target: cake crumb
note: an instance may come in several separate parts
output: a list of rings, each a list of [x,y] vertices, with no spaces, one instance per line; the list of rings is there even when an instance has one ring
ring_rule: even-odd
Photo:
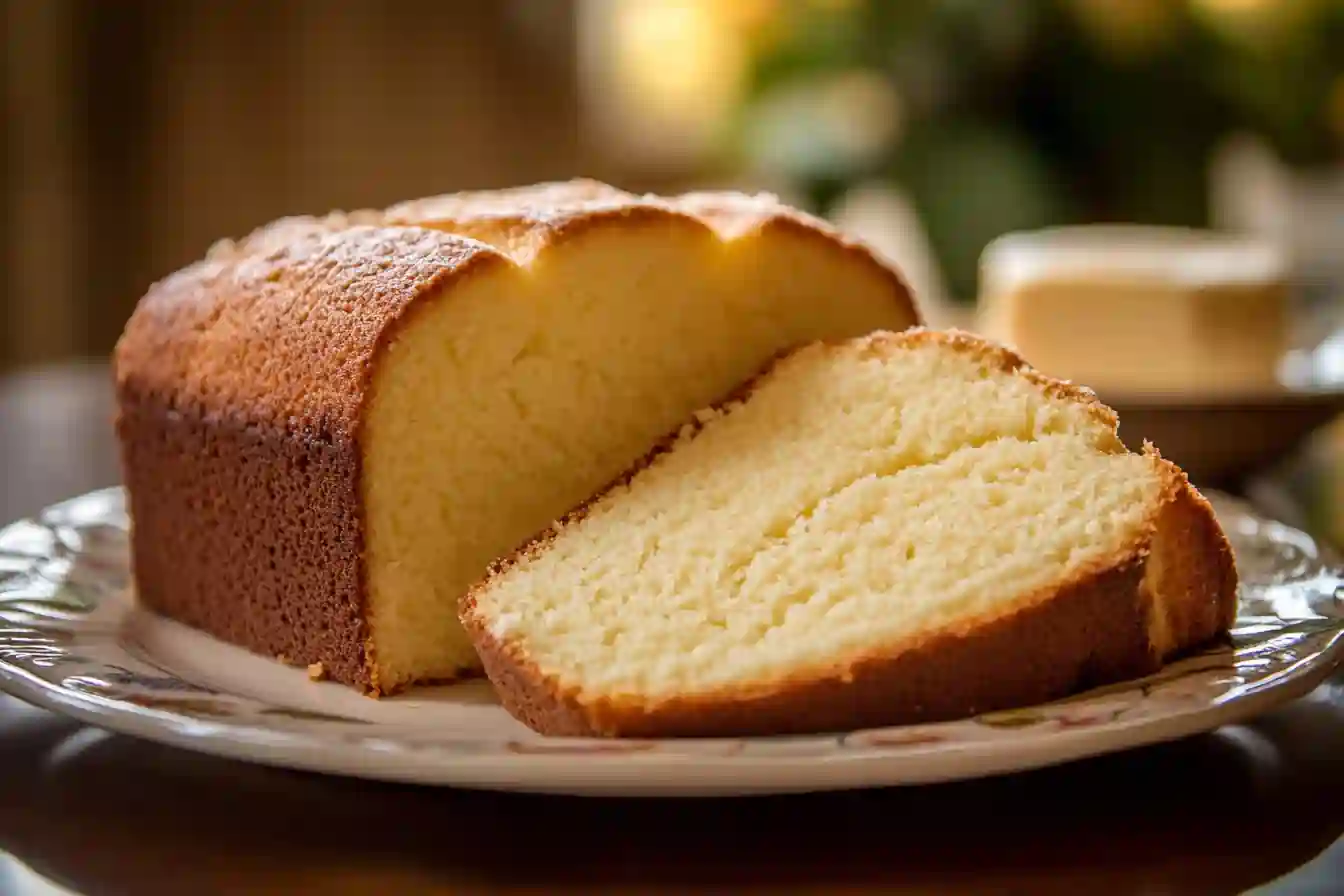
[[[291,661],[286,654],[281,653],[276,655],[276,661],[282,664],[287,665],[292,665]]]
[[[322,662],[318,661],[307,666],[307,676],[312,681],[320,681],[326,679],[326,671]]]

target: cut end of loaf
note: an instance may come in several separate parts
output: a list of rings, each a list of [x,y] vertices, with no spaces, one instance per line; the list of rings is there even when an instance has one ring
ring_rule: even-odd
[[[641,466],[493,572],[463,600],[463,618],[507,707],[531,726],[551,734],[683,735],[802,732],[945,718],[1062,696],[1079,687],[1152,671],[1166,656],[1214,637],[1229,621],[1236,580],[1230,554],[1210,510],[1177,469],[1153,453],[1129,454],[1117,437],[1115,415],[1086,390],[1045,378],[999,347],[965,334],[910,331],[800,349],[777,363],[733,400],[697,415]]]
[[[917,323],[893,273],[814,230],[770,230],[768,218],[738,212],[766,229],[725,231],[678,209],[674,200],[625,206],[612,202],[555,207],[548,226],[529,230],[476,200],[445,209],[435,226],[467,229],[504,247],[508,255],[453,282],[440,300],[425,302],[401,323],[379,365],[363,421],[366,560],[373,685],[384,692],[417,682],[452,679],[480,668],[476,652],[454,613],[458,599],[495,558],[602,487],[693,409],[717,399],[781,351],[798,344]]]

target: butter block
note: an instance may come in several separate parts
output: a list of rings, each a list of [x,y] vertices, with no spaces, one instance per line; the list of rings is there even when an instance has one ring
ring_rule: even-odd
[[[1278,366],[1288,346],[1289,315],[1285,264],[1275,247],[1256,240],[1211,232],[1176,228],[1095,225],[1010,234],[991,243],[982,255],[978,326],[984,334],[1014,347],[1033,365],[1051,375],[1084,384],[1108,395],[1239,395],[1272,392],[1279,388]]]

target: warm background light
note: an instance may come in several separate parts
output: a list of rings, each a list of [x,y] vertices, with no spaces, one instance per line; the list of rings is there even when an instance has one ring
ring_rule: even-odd
[[[616,157],[635,152],[638,164],[659,167],[689,167],[711,152],[725,120],[737,102],[745,61],[742,24],[751,21],[754,3],[741,10],[736,3],[717,0],[582,0],[578,11],[579,57],[584,103],[595,141],[605,144],[605,150]]]

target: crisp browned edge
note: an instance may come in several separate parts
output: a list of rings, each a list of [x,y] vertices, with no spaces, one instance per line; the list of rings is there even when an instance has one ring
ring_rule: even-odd
[[[305,663],[321,662],[332,678],[376,696],[393,693],[413,685],[437,682],[411,682],[388,688],[378,681],[376,647],[367,614],[366,528],[362,495],[362,430],[368,405],[376,390],[376,371],[381,357],[422,307],[451,285],[487,265],[519,262],[501,250],[465,236],[455,237],[479,250],[461,266],[448,270],[422,286],[419,292],[395,313],[385,318],[360,379],[352,429],[344,444],[333,446],[343,457],[351,486],[353,530],[349,535],[356,559],[352,594],[334,597],[351,601],[363,632],[362,657],[306,654],[298,659]],[[545,249],[612,223],[683,221],[721,240],[725,235],[705,217],[676,205],[677,197],[631,197],[627,200],[530,223],[545,230]],[[310,238],[315,231],[334,237],[357,226],[374,226],[445,231],[444,222],[439,225],[386,220],[386,212],[365,211],[348,214],[334,213],[323,218],[283,219],[259,229],[238,243],[226,241],[212,248],[207,258],[234,261],[272,251],[293,239]],[[897,271],[862,244],[846,238],[824,224],[781,205],[771,209],[731,235],[732,241],[771,229],[782,229],[807,239],[816,239],[851,254],[889,281],[895,299],[903,305],[913,327],[922,322],[910,288]],[[129,402],[138,397],[130,386],[135,371],[124,368],[120,342],[113,363],[118,407],[115,424],[122,449],[121,461],[132,514],[132,561],[137,567],[152,548],[138,538],[134,521],[136,496],[131,484],[141,480],[140,471],[130,469],[130,434],[124,429]],[[260,434],[279,453],[289,448],[302,453],[306,435],[272,426]],[[198,423],[211,414],[192,395],[171,395],[163,414],[191,415]],[[273,643],[217,629],[208,632],[261,654],[274,654]],[[152,287],[150,292],[197,267],[191,265]],[[160,602],[154,609],[172,617],[174,608]],[[136,416],[152,416],[153,408],[135,407]],[[244,419],[235,420],[242,429],[257,428]],[[151,437],[166,432],[166,423],[160,422],[158,432],[146,433]],[[202,422],[194,434],[203,435],[209,427]]]
[[[519,643],[496,638],[477,610],[476,596],[512,566],[543,550],[566,527],[580,523],[599,502],[609,499],[686,435],[693,438],[703,427],[693,419],[688,430],[673,434],[604,490],[501,561],[460,600],[460,614],[506,710],[533,729],[548,735],[649,737],[796,734],[943,720],[1056,699],[1084,688],[1152,673],[1171,657],[1217,639],[1231,626],[1236,607],[1236,573],[1231,551],[1210,506],[1180,471],[1147,445],[1145,451],[1166,481],[1145,540],[1123,555],[1099,562],[1067,581],[1022,598],[1009,611],[962,621],[957,626],[867,655],[837,659],[830,668],[801,670],[786,679],[646,704],[638,695],[587,700],[576,687],[544,674]],[[1042,375],[1010,350],[970,334],[916,329],[848,341],[870,351],[934,342],[970,352],[1006,372],[1016,372],[1053,396],[1086,404],[1100,421],[1114,430],[1118,419],[1090,390]],[[1161,590],[1169,593],[1173,645],[1158,651],[1149,640],[1149,619]],[[721,410],[747,398],[775,369],[805,348],[782,356],[717,406]],[[1147,576],[1150,552],[1161,553],[1164,568],[1178,572],[1175,581],[1151,582]]]
[[[423,283],[412,299],[382,317],[381,327],[353,389],[353,414],[349,430],[298,431],[291,426],[260,425],[244,408],[206,408],[197,396],[145,386],[137,375],[147,360],[137,347],[128,357],[120,340],[113,359],[117,406],[114,420],[130,513],[131,557],[139,600],[151,609],[266,657],[281,653],[285,662],[305,666],[320,662],[331,678],[371,694],[379,692],[366,608],[365,528],[362,499],[362,426],[379,356],[393,340],[412,311],[443,287],[487,266],[510,262],[481,243],[461,263],[441,271]],[[340,509],[305,524],[284,513],[314,495],[303,492],[272,494],[256,483],[222,514],[242,528],[244,519],[266,517],[276,543],[302,542],[311,532],[334,552],[336,564],[349,572],[335,574],[332,591],[306,593],[301,602],[290,602],[293,615],[325,606],[329,612],[348,607],[357,622],[353,638],[340,638],[340,649],[320,645],[325,632],[311,633],[294,626],[289,644],[280,645],[285,633],[255,623],[247,594],[229,595],[239,610],[211,621],[198,607],[196,598],[175,593],[194,578],[211,582],[199,591],[209,594],[220,565],[212,559],[194,563],[188,554],[174,554],[156,541],[177,527],[189,532],[193,516],[189,509],[210,463],[216,463],[209,480],[220,476],[219,458],[232,458],[240,470],[247,464],[284,468],[296,462],[308,469],[325,468],[318,486],[342,497],[328,502]],[[267,558],[251,554],[230,570],[231,577],[261,581]],[[193,543],[202,553],[213,554],[218,538]],[[195,443],[209,452],[205,459],[181,447]],[[144,533],[140,521],[150,519],[155,530]],[[159,569],[157,575],[147,575],[145,565]],[[134,460],[147,454],[159,463]],[[156,512],[142,514],[146,501]]]

